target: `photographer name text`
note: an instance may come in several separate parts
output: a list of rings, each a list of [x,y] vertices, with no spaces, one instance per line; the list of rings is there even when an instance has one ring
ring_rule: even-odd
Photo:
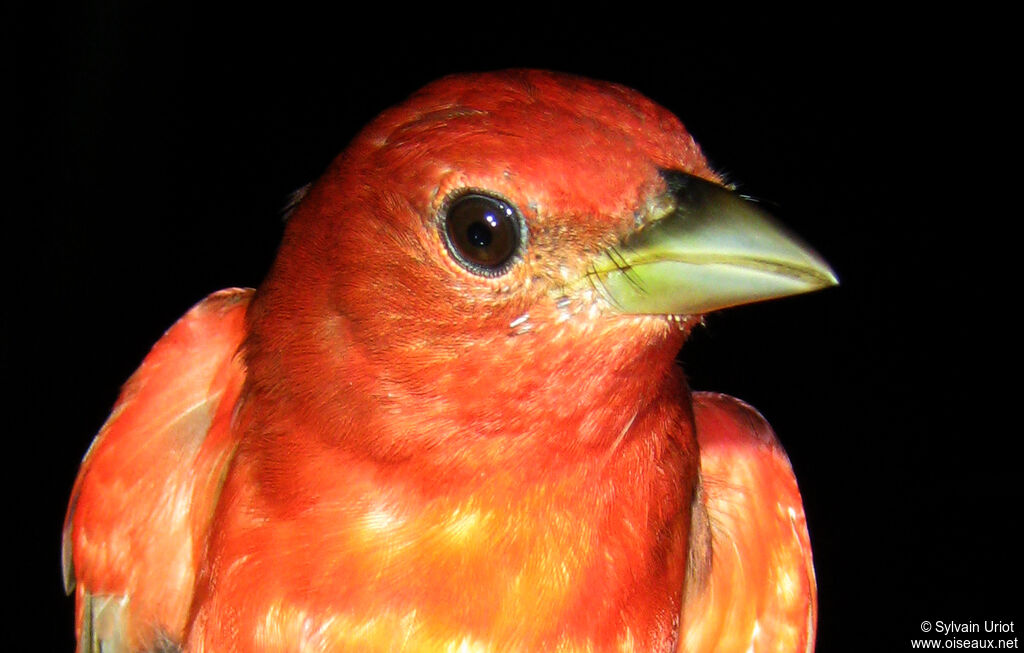
[[[943,621],[939,620],[933,622],[933,629],[936,634],[947,635],[977,633],[1015,633],[1013,620],[1008,622],[991,620],[986,620],[981,622],[969,621]]]

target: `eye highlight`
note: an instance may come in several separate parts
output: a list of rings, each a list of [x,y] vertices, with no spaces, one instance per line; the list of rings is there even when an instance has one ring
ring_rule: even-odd
[[[449,253],[466,269],[478,275],[491,277],[500,275],[507,271],[519,250],[523,237],[523,220],[515,207],[502,199],[479,192],[471,192],[453,199],[444,210],[442,230]]]

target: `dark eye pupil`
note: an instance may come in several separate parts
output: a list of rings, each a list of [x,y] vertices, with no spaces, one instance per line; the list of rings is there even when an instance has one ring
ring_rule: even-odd
[[[468,226],[466,235],[469,242],[473,245],[479,248],[487,248],[493,240],[490,225],[482,222],[474,222]]]
[[[448,208],[445,215],[444,231],[449,249],[457,261],[472,272],[487,276],[495,276],[503,273],[509,261],[513,259],[519,247],[521,223],[517,211],[505,201],[487,195],[472,193],[455,199]]]

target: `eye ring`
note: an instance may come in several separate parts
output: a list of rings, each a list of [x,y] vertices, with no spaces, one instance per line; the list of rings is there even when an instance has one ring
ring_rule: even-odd
[[[453,196],[446,202],[440,214],[440,225],[442,237],[449,253],[462,267],[475,274],[486,277],[496,277],[505,274],[517,261],[526,238],[525,222],[517,208],[511,203],[497,195],[486,191],[468,190]]]

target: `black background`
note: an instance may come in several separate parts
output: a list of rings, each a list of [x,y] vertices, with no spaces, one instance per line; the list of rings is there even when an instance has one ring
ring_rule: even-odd
[[[823,254],[842,279],[839,289],[713,314],[679,356],[695,388],[734,393],[762,410],[790,453],[805,499],[819,580],[819,651],[908,650],[922,620],[1014,620],[1021,627],[1017,392],[1019,360],[1006,310],[1018,302],[1013,290],[1016,173],[1009,131],[1003,128],[1000,23],[962,15],[897,17],[890,12],[711,17],[696,15],[692,7],[652,10],[520,6],[377,8],[369,14],[329,15],[296,7],[261,13],[108,1],[57,8],[7,8],[13,116],[8,126],[17,171],[8,176],[3,365],[6,379],[10,540],[26,546],[18,561],[8,554],[8,595],[28,610],[12,627],[32,650],[72,650],[72,605],[60,590],[59,530],[78,463],[125,381],[160,334],[194,302],[220,287],[257,285],[270,264],[282,230],[280,210],[290,192],[316,177],[368,119],[425,83],[447,73],[513,67],[542,67],[615,81],[636,88],[679,115],[716,166],[745,191],[773,203],[775,213]]]

